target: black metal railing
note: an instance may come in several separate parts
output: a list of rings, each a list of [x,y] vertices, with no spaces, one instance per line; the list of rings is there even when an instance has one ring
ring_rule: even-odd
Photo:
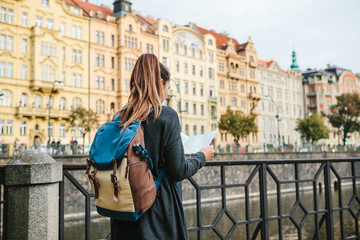
[[[6,198],[5,179],[5,166],[0,166],[0,240],[5,239],[7,238],[4,236],[5,232],[4,230],[6,225],[5,217],[6,215]]]
[[[360,215],[360,194],[359,190],[360,178],[360,158],[347,158],[345,159],[311,159],[273,160],[211,161],[200,171],[209,171],[216,169],[220,184],[214,184],[210,185],[197,180],[198,174],[188,179],[189,183],[195,189],[196,207],[196,225],[188,228],[189,234],[195,233],[196,239],[208,239],[204,232],[213,231],[219,239],[228,239],[235,234],[240,225],[246,227],[241,239],[268,239],[272,238],[281,239],[288,239],[284,232],[284,222],[291,222],[297,239],[360,239],[359,225]],[[85,197],[85,238],[90,240],[90,215],[91,211],[90,202],[93,194],[85,189],[68,171],[86,170],[86,164],[64,164],[64,175]],[[221,191],[221,208],[210,224],[203,224],[203,216],[202,192],[216,189]],[[227,206],[228,199],[227,190],[242,188],[244,193],[245,209],[239,209],[245,212],[244,220],[235,216],[234,211]],[[282,206],[285,202],[282,201],[284,185],[294,184],[293,194],[295,201],[289,212],[283,211]],[[251,171],[248,172],[243,181],[231,179],[231,183],[226,175],[233,168],[251,167]],[[63,182],[60,186],[60,239],[64,238],[64,187]],[[311,186],[310,192],[313,199],[311,209],[306,206],[300,196],[303,183]],[[251,195],[259,196],[259,214],[255,217],[250,214]],[[278,173],[273,169],[282,165],[293,166],[287,173],[293,177],[282,181],[282,173]],[[223,229],[219,229],[219,222],[226,216],[230,221],[230,226],[228,231],[224,233]],[[276,212],[269,208],[268,200],[270,189],[276,198]],[[342,195],[345,182],[351,189],[350,201],[345,202]],[[344,230],[345,212],[347,217],[353,218],[353,223],[349,233]],[[302,175],[302,167],[312,163],[311,170],[314,174],[305,178]],[[304,238],[304,224],[312,224],[312,232]],[[270,235],[270,224],[277,224],[277,232]],[[337,164],[348,164],[348,169],[337,169]],[[299,220],[296,216],[297,212],[301,212],[304,216]],[[324,190],[325,195],[320,197],[318,192]],[[338,200],[336,206],[332,201],[335,196]],[[269,179],[276,184],[270,187]],[[341,230],[334,232],[335,227]],[[334,227],[334,219],[338,224]],[[335,185],[336,192],[332,190]]]

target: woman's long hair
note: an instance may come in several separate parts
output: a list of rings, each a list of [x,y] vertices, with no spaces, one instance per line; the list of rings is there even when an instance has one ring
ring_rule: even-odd
[[[131,92],[128,101],[127,105],[116,114],[121,115],[120,120],[120,126],[124,126],[122,131],[124,131],[132,122],[144,120],[148,115],[152,107],[154,107],[154,122],[160,114],[161,110],[161,100],[163,93],[163,88],[161,80],[161,76],[159,63],[157,57],[153,54],[142,54],[138,59],[133,70],[130,81],[130,86]],[[165,79],[165,81],[169,79]]]

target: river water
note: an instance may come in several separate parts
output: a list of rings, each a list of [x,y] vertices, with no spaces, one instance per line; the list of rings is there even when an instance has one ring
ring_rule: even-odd
[[[102,239],[106,237],[110,230],[109,225],[109,220],[106,218],[99,218],[91,222],[91,239]],[[65,240],[84,239],[84,221],[77,222],[65,222]],[[219,213],[221,209],[221,202],[206,204],[202,204],[202,225],[210,225]],[[243,199],[227,200],[227,208],[237,221],[245,220],[245,204]],[[283,239],[298,239],[298,233],[294,223],[288,218],[282,219],[282,227]],[[281,194],[281,208],[282,214],[288,214],[295,203],[295,193]],[[315,220],[314,215],[307,215],[306,222],[302,228],[301,234],[303,239],[310,239],[315,231],[314,224]],[[344,220],[345,237],[350,236],[355,234],[355,221],[348,210],[343,212]],[[308,212],[314,209],[314,197],[312,192],[302,192],[299,199]],[[224,215],[218,223],[216,228],[225,236],[233,225],[228,217]],[[250,216],[252,219],[260,217],[260,205],[259,198],[250,198]],[[196,226],[196,208],[193,206],[187,206],[185,211],[188,227]],[[236,229],[230,239],[246,239],[246,225],[241,223]],[[269,216],[273,216],[277,215],[277,196],[268,196]],[[273,220],[269,222],[269,231],[270,239],[278,239],[278,220]],[[340,234],[340,223],[339,212],[334,212],[334,239],[341,239]],[[343,188],[343,206],[348,205],[353,196],[352,192],[352,188]],[[304,211],[298,206],[292,215],[293,219],[296,223],[300,223],[305,215]],[[208,230],[203,232],[203,239],[219,239],[213,230]],[[323,209],[325,205],[325,192],[318,193],[318,205],[319,209]],[[356,214],[360,215],[360,204],[355,200],[351,208]],[[320,239],[326,239],[326,223],[324,223],[320,230]],[[338,192],[333,192],[333,207],[339,206]],[[197,232],[189,232],[189,239],[197,239]],[[251,224],[250,229],[252,234],[256,228],[256,224]],[[358,184],[357,189],[357,195],[360,196],[360,187]],[[319,219],[323,215],[319,213]],[[357,219],[360,224],[360,217]],[[259,235],[256,239],[260,239]]]

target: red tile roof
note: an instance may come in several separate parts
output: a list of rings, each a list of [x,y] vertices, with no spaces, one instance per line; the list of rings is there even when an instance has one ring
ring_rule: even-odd
[[[156,23],[158,21],[150,17],[146,17],[139,14],[137,14],[138,17],[149,24],[150,25],[152,25]]]
[[[197,26],[197,28],[201,34],[209,34],[213,35],[216,39],[217,44],[217,48],[220,49],[225,50],[230,39],[234,44],[236,48],[236,51],[239,51],[244,50],[247,44],[248,43],[240,44],[239,44],[237,40],[228,36],[224,34],[218,33],[212,30],[208,30],[201,27]]]
[[[101,18],[102,19],[106,19],[106,16],[109,15],[113,16],[113,10],[106,7],[100,6],[95,5],[84,1],[78,0],[65,0],[65,3],[70,5],[78,7],[83,9],[83,14],[88,17],[91,10],[94,12],[94,16],[98,16],[97,15],[96,13],[99,11],[102,13]]]
[[[257,60],[259,66],[267,68],[269,68],[274,61],[273,59],[269,60],[265,60],[258,58],[258,62]]]

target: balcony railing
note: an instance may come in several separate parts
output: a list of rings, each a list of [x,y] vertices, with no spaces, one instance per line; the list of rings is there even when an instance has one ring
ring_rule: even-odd
[[[293,239],[360,239],[359,223],[360,213],[359,187],[360,181],[360,158],[345,158],[341,159],[304,159],[282,160],[253,160],[211,161],[194,176],[183,182],[182,190],[183,202],[188,200],[186,189],[190,187],[194,191],[195,215],[195,219],[188,229],[190,238],[205,239],[228,239],[232,237],[243,239],[288,239],[290,233]],[[85,197],[85,239],[90,239],[90,225],[91,217],[90,205],[93,194],[70,172],[85,171],[86,164],[63,164],[64,178],[68,179]],[[220,211],[209,219],[204,219],[204,203],[207,197],[215,195],[212,191],[219,191]],[[59,239],[64,239],[64,180],[60,185],[60,223]],[[242,195],[243,206],[239,204],[235,209],[230,206],[229,200],[234,192]],[[312,205],[306,205],[303,193],[305,188],[310,194]],[[287,212],[283,207],[287,202],[283,200],[284,195],[291,196],[290,208]],[[271,195],[276,196],[276,205],[269,207],[269,201]],[[351,196],[347,198],[343,197],[343,193],[346,189],[350,190]],[[0,187],[4,182],[2,169],[0,166]],[[259,199],[259,204],[254,208],[253,198]],[[305,226],[310,226],[311,231],[304,234]],[[293,185],[292,189],[287,188],[288,185]],[[1,205],[4,203],[0,195]],[[228,222],[224,228],[224,221]],[[350,226],[344,226],[350,222]]]

